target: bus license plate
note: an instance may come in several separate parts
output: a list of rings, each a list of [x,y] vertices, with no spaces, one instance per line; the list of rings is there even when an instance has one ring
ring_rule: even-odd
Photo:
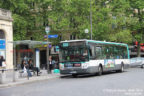
[[[76,71],[72,71],[69,73],[78,73]]]
[[[72,64],[66,64],[65,67],[70,68],[74,67],[73,66]]]

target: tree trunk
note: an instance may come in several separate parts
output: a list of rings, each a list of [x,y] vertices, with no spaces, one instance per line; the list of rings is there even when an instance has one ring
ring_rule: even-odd
[[[140,47],[140,43],[138,43],[137,48],[137,57],[141,57],[141,53],[140,55],[141,52]]]
[[[141,34],[141,39],[139,42],[138,40],[137,51],[137,57],[141,57],[141,50],[140,46],[141,48],[140,43],[141,40],[142,42],[142,33],[144,31],[142,30],[143,26],[142,23],[143,19],[142,18],[140,9],[138,7],[138,12],[139,22],[141,27],[142,28],[137,31],[140,33],[141,33],[140,36]]]

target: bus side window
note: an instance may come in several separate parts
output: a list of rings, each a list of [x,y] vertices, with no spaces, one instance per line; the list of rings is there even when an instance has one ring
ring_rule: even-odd
[[[110,49],[108,45],[105,45],[105,51],[106,59],[110,59]]]
[[[125,55],[125,59],[128,59],[127,48],[126,46],[125,48],[125,52],[124,50]]]
[[[96,57],[95,53],[95,49],[94,45],[90,45],[90,47],[89,51],[90,57],[91,59],[95,59],[95,55]]]
[[[92,51],[90,47],[89,52],[90,56],[92,56]]]
[[[95,47],[96,59],[102,59],[102,47],[101,46],[97,46]]]

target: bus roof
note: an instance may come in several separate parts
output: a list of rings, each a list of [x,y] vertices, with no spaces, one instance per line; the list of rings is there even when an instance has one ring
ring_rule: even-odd
[[[82,39],[78,40],[70,40],[62,41],[59,43],[72,42],[77,42],[82,41],[94,43],[109,44],[116,45],[129,46],[127,44],[123,43],[110,42],[102,41],[90,40],[85,39]]]

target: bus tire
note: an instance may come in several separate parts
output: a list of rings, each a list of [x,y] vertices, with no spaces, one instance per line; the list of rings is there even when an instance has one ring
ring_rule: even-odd
[[[102,68],[102,67],[103,66],[99,65],[98,70],[98,76],[101,76],[103,71]]]
[[[144,64],[143,65],[142,63],[141,68],[144,68]]]
[[[121,66],[120,70],[117,70],[117,72],[122,72],[120,73],[124,72],[124,65],[122,63]]]

